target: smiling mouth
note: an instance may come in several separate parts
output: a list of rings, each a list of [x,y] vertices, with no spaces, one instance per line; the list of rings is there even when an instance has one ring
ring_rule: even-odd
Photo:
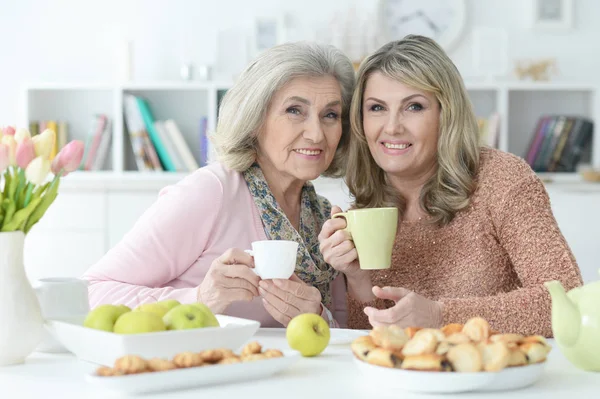
[[[382,143],[386,148],[393,149],[405,149],[413,145],[409,143],[396,144],[390,143],[384,143],[386,142]]]
[[[313,156],[320,155],[322,151],[323,150],[315,150],[299,149],[293,150],[299,154]]]

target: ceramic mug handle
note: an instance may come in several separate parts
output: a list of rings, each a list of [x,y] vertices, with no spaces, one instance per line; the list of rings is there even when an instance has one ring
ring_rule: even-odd
[[[348,222],[348,217],[347,219],[348,213],[346,212],[340,212],[342,213],[337,213],[331,216],[332,220],[334,218],[343,218],[345,219],[347,224],[346,228],[342,229],[343,230],[351,234],[350,226]]]

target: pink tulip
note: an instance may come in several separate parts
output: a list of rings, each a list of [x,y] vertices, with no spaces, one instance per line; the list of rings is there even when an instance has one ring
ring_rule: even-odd
[[[73,140],[64,146],[54,159],[51,168],[52,172],[57,176],[60,172],[63,177],[64,176],[78,169],[81,163],[84,153],[84,143],[79,140]]]
[[[3,129],[4,136],[5,135],[7,135],[14,136],[16,131],[14,127],[10,126],[8,126]]]
[[[26,169],[30,162],[36,157],[34,145],[33,141],[29,138],[25,138],[17,145],[16,152],[16,163],[18,167],[22,169]]]
[[[10,162],[9,150],[9,146],[7,144],[1,143],[0,144],[0,173],[3,173],[5,169],[9,166]]]

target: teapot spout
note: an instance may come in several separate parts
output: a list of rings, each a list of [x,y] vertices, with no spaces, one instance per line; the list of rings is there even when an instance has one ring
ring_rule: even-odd
[[[572,346],[578,341],[579,331],[581,324],[581,318],[580,313],[576,305],[567,295],[562,284],[555,280],[544,283],[550,294],[552,301],[552,311],[551,315],[552,323],[552,328],[555,339],[565,346]]]

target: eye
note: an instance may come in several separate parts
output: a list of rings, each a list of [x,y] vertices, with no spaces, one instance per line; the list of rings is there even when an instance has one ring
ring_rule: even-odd
[[[409,105],[408,110],[412,111],[416,111],[417,112],[423,110],[423,106],[421,104],[417,103],[413,103]]]
[[[339,117],[338,113],[334,112],[330,112],[326,114],[325,117],[331,119],[338,119]]]
[[[300,110],[297,107],[293,106],[295,107],[290,107],[286,109],[286,112],[289,113],[296,115],[301,115],[301,114]]]
[[[384,110],[383,106],[382,106],[379,104],[374,104],[368,109],[371,111],[377,112],[382,111]]]

